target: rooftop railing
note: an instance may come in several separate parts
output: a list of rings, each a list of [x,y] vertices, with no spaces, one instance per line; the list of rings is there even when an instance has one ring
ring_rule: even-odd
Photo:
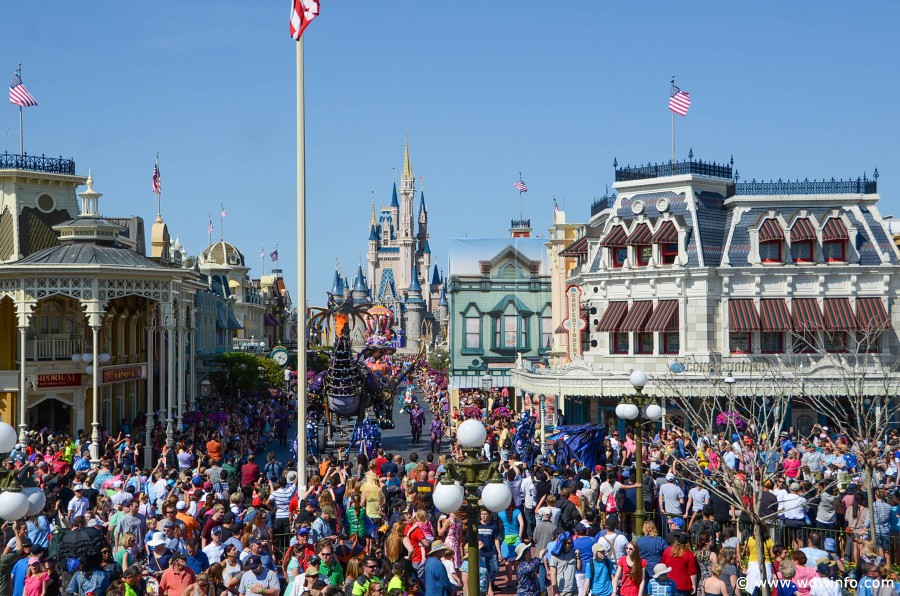
[[[75,175],[75,163],[73,159],[55,158],[42,156],[22,155],[5,153],[0,156],[0,170],[25,170],[49,173],[71,175]]]
[[[644,166],[629,166],[619,167],[617,161],[614,161],[615,175],[615,181],[630,181],[688,174],[700,175],[710,177],[732,179],[732,167],[728,164],[719,164],[715,162],[704,162],[700,160],[694,160],[692,155],[688,160],[655,164],[648,164]]]
[[[873,194],[877,192],[877,180],[870,180],[865,177],[848,180],[810,180],[806,179],[802,181],[760,181],[752,180],[748,182],[736,182],[734,195],[796,195],[859,194]]]

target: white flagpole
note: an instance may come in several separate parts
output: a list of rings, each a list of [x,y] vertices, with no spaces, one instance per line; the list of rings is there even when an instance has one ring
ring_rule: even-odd
[[[20,117],[20,155],[24,155],[24,151],[23,128],[23,107],[19,105]]]
[[[297,302],[298,351],[297,356],[297,465],[299,491],[305,491],[307,484],[307,467],[306,463],[307,451],[306,419],[307,413],[307,361],[306,344],[307,330],[306,307],[306,234],[305,175],[305,133],[303,36],[296,42],[297,126],[297,281],[298,285]]]
[[[676,154],[675,131],[675,112],[670,108],[672,123],[672,161],[673,169],[676,161]],[[675,75],[673,74],[671,84],[673,87],[675,83]]]

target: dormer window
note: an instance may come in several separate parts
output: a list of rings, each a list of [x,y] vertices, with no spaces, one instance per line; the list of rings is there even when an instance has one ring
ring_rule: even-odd
[[[846,247],[849,236],[847,229],[842,220],[836,217],[832,217],[826,223],[822,230],[823,244],[822,246],[823,256],[826,262],[846,262]]]
[[[608,248],[610,252],[611,258],[610,263],[613,268],[618,268],[622,267],[627,259],[627,235],[623,226],[617,225],[610,229],[610,230],[601,242],[601,246]]]
[[[633,230],[627,241],[628,245],[633,246],[635,254],[635,266],[640,267],[647,267],[652,256],[652,234],[649,227],[646,223],[639,223]]]
[[[663,265],[672,265],[676,263],[678,255],[678,233],[672,221],[664,221],[653,235],[651,242],[660,246],[660,263]]]
[[[816,239],[816,232],[808,218],[799,218],[794,223],[790,230],[791,246],[791,258],[794,263],[809,263],[814,261],[813,257],[814,243]]]
[[[784,242],[784,234],[782,229],[778,222],[774,219],[766,219],[758,231],[759,250],[760,261],[764,263],[782,263],[782,246]]]

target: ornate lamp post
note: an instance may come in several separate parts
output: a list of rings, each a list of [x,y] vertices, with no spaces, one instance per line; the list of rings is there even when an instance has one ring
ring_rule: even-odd
[[[507,508],[512,498],[510,490],[503,482],[498,473],[499,466],[498,462],[483,462],[479,457],[486,438],[486,429],[479,420],[470,419],[463,422],[458,428],[457,438],[466,456],[462,462],[451,462],[446,465],[447,472],[435,489],[433,499],[435,507],[440,511],[446,513],[456,512],[462,505],[465,498],[467,524],[468,595],[479,595],[479,578],[480,572],[478,538],[479,510],[479,498],[485,508],[496,513]]]
[[[34,485],[30,475],[31,467],[26,467],[25,470],[19,471],[4,466],[0,468],[0,518],[9,521],[16,521],[26,516],[35,515],[43,509],[46,503],[46,497],[42,490]],[[0,421],[0,459],[5,461],[8,454],[13,451],[17,442],[17,432],[11,425]],[[26,475],[25,479],[20,482],[20,476]]]
[[[643,389],[648,379],[646,372],[639,370],[634,370],[631,374],[629,379],[635,390],[634,395],[626,397],[616,408],[616,417],[628,420],[636,420],[640,417],[642,411],[648,421],[654,422],[662,416],[662,409],[658,404],[654,403],[652,398],[643,394]],[[637,505],[635,513],[635,534],[641,537],[646,513],[643,507],[643,486],[642,435],[641,422],[637,420],[635,438],[635,454],[636,466],[635,481],[637,485]]]

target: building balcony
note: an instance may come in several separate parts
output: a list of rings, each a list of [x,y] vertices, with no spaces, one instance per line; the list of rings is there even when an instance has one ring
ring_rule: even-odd
[[[72,354],[80,354],[91,350],[91,344],[82,339],[62,338],[50,338],[48,339],[35,339],[26,341],[26,359],[33,361],[42,361],[71,360]]]
[[[250,338],[232,338],[232,349],[236,351],[251,352],[259,353],[268,351],[268,343],[266,339],[257,339],[252,337]]]

